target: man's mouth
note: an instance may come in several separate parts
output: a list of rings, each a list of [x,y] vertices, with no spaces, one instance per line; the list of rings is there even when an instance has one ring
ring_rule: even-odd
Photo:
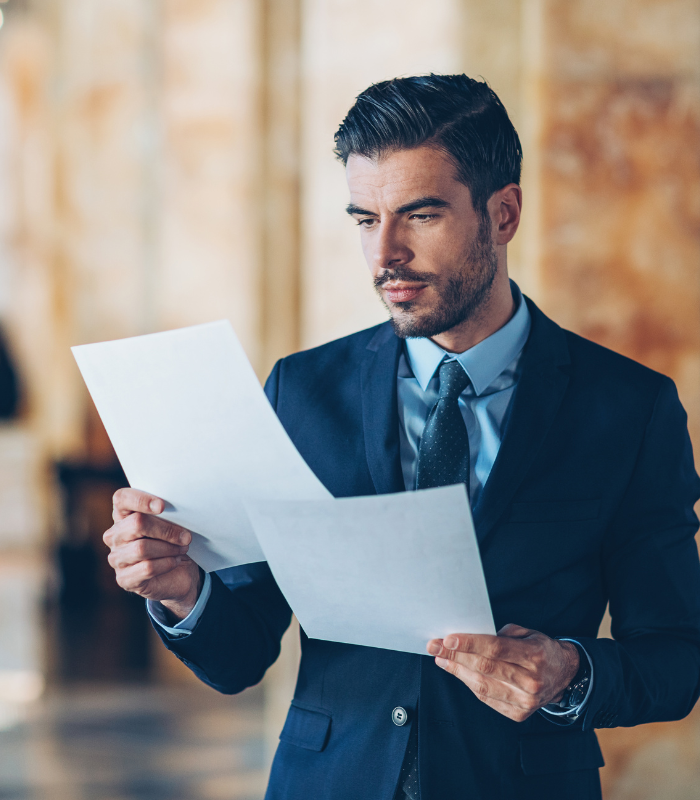
[[[392,303],[403,303],[410,302],[416,299],[421,292],[426,288],[427,284],[421,283],[412,283],[396,281],[389,281],[382,286],[385,295],[385,299]]]

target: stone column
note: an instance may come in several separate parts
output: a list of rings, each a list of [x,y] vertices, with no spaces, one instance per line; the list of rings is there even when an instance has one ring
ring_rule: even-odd
[[[52,291],[51,248],[53,229],[51,147],[47,130],[48,116],[45,91],[49,60],[48,40],[40,27],[9,13],[0,36],[0,318],[6,331],[24,394],[21,407],[22,419],[0,423],[0,642],[0,730],[20,721],[29,704],[38,698],[43,690],[46,659],[44,649],[41,607],[48,572],[45,554],[51,493],[45,466],[46,452],[60,440],[58,421],[65,420],[66,404],[59,401],[52,407],[47,396],[38,392],[55,386],[53,325],[56,317]]]
[[[255,366],[260,358],[261,235],[260,212],[262,198],[260,182],[262,151],[260,130],[262,77],[260,4],[252,0],[213,0],[209,2],[167,0],[162,4],[159,28],[161,32],[160,76],[160,191],[158,221],[159,246],[155,298],[155,327],[161,330],[223,318],[230,319]]]

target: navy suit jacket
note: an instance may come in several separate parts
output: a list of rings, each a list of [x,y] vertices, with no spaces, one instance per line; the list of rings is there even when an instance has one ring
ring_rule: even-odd
[[[392,800],[411,727],[392,724],[392,709],[402,705],[418,726],[422,800],[454,799],[600,798],[598,769],[603,763],[594,729],[681,718],[692,710],[700,689],[700,578],[693,506],[700,493],[684,413],[672,380],[558,327],[530,302],[532,327],[502,445],[474,515],[496,627],[512,622],[555,636],[574,636],[584,645],[594,664],[595,681],[584,717],[565,728],[538,714],[518,724],[481,703],[463,683],[437,667],[431,657],[309,639],[302,631],[302,658],[296,690],[274,762],[267,800]],[[337,497],[402,491],[396,380],[401,343],[387,323],[278,362],[265,389],[291,439],[322,482]],[[213,577],[211,597],[195,630],[185,639],[172,639],[160,629],[162,639],[201,679],[223,693],[236,693],[258,682],[276,658],[291,612],[265,563],[225,570]],[[595,638],[608,601],[614,639]]]

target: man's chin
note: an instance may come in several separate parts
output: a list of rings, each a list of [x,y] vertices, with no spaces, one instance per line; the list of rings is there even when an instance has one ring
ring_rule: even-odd
[[[407,302],[401,310],[395,309],[391,309],[391,323],[395,333],[398,337],[403,339],[412,338],[429,338],[443,333],[447,329],[440,325],[436,325],[436,320],[430,316],[426,318],[416,313],[411,313],[410,308],[411,304]]]

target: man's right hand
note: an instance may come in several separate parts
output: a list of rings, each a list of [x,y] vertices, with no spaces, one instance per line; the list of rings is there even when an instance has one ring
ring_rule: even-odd
[[[113,525],[103,536],[104,542],[111,550],[108,560],[115,571],[117,582],[122,588],[148,599],[161,602],[177,620],[184,619],[194,607],[202,587],[202,574],[199,566],[186,555],[192,536],[188,530],[158,517],[165,507],[164,500],[136,489],[125,488],[117,491],[113,498]]]

